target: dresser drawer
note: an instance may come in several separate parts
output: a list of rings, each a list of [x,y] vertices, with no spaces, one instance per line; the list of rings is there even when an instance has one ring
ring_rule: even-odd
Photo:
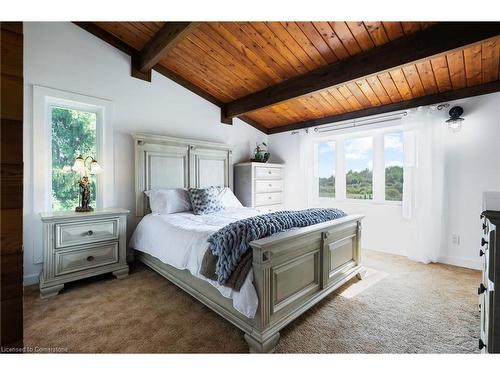
[[[118,243],[112,243],[112,244],[97,246],[90,248],[61,251],[55,253],[55,275],[57,276],[65,274],[84,270],[111,264],[118,262]]]
[[[255,189],[256,193],[282,192],[282,181],[280,180],[256,180],[255,183]]]
[[[278,193],[261,193],[255,194],[255,206],[267,206],[271,205],[280,204],[281,203],[281,199],[282,193],[280,192],[276,192]]]
[[[262,206],[256,207],[257,211],[260,211],[258,212],[264,214],[266,213],[270,213],[282,210],[282,205],[280,204],[275,204],[277,205],[272,205]]]
[[[282,175],[282,168],[274,167],[262,167],[256,166],[255,169],[255,178],[258,179],[281,179]]]
[[[70,223],[66,224],[55,224],[55,247],[59,248],[102,241],[118,239],[118,218],[99,221]]]

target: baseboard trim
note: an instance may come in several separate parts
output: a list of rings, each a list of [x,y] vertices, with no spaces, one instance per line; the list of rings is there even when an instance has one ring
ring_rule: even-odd
[[[449,256],[438,256],[437,262],[439,263],[456,266],[466,268],[478,270],[483,270],[483,263],[481,259],[473,259],[457,257]],[[409,257],[405,254],[399,253],[400,252],[385,251],[363,248],[363,250],[375,251],[393,255],[397,255],[405,257]]]
[[[472,269],[478,270],[482,270],[483,266],[483,264],[481,260],[475,260],[464,258],[448,256],[441,256],[438,258],[438,262],[441,263],[456,266]]]
[[[23,285],[25,286],[34,285],[39,283],[39,273],[35,273],[37,274],[27,275],[26,274],[23,278]]]

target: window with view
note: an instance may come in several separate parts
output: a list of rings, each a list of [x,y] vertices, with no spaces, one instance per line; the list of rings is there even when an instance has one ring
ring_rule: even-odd
[[[345,142],[345,159],[346,181],[346,198],[351,199],[373,199],[373,137],[364,137],[362,138],[347,139]]]
[[[385,200],[392,201],[402,201],[403,193],[403,140],[403,135],[400,131],[399,133],[390,133],[384,135],[384,146],[385,168]]]
[[[326,198],[335,198],[335,171],[336,157],[335,142],[326,142],[318,144],[318,169],[319,197]]]
[[[77,184],[80,175],[73,173],[69,173],[63,168],[66,166],[72,166],[77,156],[81,155],[85,157],[90,155],[96,157],[96,135],[97,117],[96,113],[60,107],[52,106],[50,110],[52,137],[52,210],[59,211],[74,210],[75,207],[79,205],[79,188]],[[91,178],[91,200],[90,205],[95,207],[96,197],[96,183],[95,178]]]

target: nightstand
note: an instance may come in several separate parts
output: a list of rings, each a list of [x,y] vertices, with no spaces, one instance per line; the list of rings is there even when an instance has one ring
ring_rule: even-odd
[[[92,212],[83,213],[71,212],[57,212],[41,214],[41,218],[43,225],[43,270],[40,276],[40,293],[41,299],[57,295],[67,282],[109,272],[119,279],[128,276],[129,268],[126,262],[126,221],[129,210],[114,208],[112,209],[97,209]]]

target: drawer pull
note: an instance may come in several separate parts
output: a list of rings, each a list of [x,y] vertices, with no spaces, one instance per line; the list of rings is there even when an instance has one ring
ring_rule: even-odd
[[[485,284],[481,283],[478,289],[478,295],[480,295],[486,291],[487,291],[487,288],[483,285]]]
[[[268,198],[269,200],[273,198],[271,197],[270,195]]]
[[[483,250],[481,249],[480,248],[479,255],[481,257],[485,254]]]
[[[95,259],[94,256],[89,256],[85,259],[88,259],[86,260],[90,262],[93,261]]]
[[[486,347],[486,346],[481,338],[480,340],[479,338],[479,343],[478,347],[480,351],[481,350]]]
[[[482,238],[481,241],[481,246],[483,246],[489,242],[484,240],[486,239]]]
[[[268,187],[272,187],[272,184],[268,184]]]
[[[87,233],[87,235],[91,236],[92,235],[95,233],[91,230],[88,230]]]

